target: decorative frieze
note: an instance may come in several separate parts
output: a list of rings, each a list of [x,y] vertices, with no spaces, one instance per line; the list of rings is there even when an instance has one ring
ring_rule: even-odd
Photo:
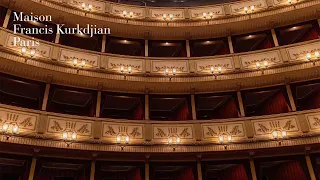
[[[78,61],[85,60],[86,64],[86,66],[93,67],[99,67],[99,65],[100,55],[96,55],[92,53],[84,53],[79,51],[75,51],[67,49],[60,49],[60,54],[59,61],[72,65],[73,65],[74,61],[74,59],[77,59]]]
[[[312,57],[316,51],[320,52],[320,42],[309,43],[311,44],[300,45],[296,46],[287,48],[286,49],[289,55],[290,60],[293,61],[302,60],[307,61],[307,59],[306,57],[307,53],[310,53]]]
[[[48,117],[49,121],[47,128],[47,132],[49,133],[53,133],[59,136],[66,130],[71,130],[77,133],[77,135],[86,136],[92,137],[92,127],[93,121],[90,121],[65,118],[50,116]]]
[[[244,122],[232,122],[228,123],[211,123],[201,124],[202,129],[202,133],[203,139],[209,139],[217,137],[221,135],[230,135],[233,137],[235,137],[244,138],[246,134],[245,132],[244,125],[245,127]]]
[[[37,124],[38,118],[39,120],[39,115],[35,114],[22,112],[20,111],[15,111],[2,108],[0,108],[0,124],[7,123],[11,124],[12,123],[16,123],[21,130],[27,132],[35,132],[36,130]]]
[[[223,58],[219,58],[211,59],[206,60],[206,59],[197,60],[195,61],[196,67],[196,71],[199,72],[206,72],[206,73],[210,72],[210,68],[213,67],[215,68],[220,67],[222,68],[222,71],[231,71],[235,69],[232,57],[227,57]]]
[[[153,132],[153,139],[157,140],[167,140],[169,136],[176,135],[180,137],[182,139],[194,139],[193,126],[192,124],[181,124],[171,125],[169,124],[165,125],[155,124],[152,126]]]
[[[108,60],[108,69],[115,70],[115,71],[120,70],[120,66],[127,67],[131,66],[133,71],[137,71],[139,72],[143,71],[144,60],[143,59],[139,59],[133,60],[135,59],[122,58],[110,57]]]
[[[223,7],[224,6],[213,6],[211,7],[195,8],[190,9],[191,14],[191,18],[194,19],[198,19],[200,18],[205,19],[209,19],[221,16],[224,16],[225,14]],[[204,12],[206,16],[204,18]]]
[[[164,9],[156,8],[158,9],[152,8],[150,9],[151,13],[151,17],[155,19],[162,20],[164,20],[164,15],[163,17],[164,13],[166,16],[166,20],[170,20],[170,15],[172,15],[172,20],[180,19],[184,19],[185,18],[184,15],[184,10],[182,9],[172,9],[168,10],[168,8]]]
[[[109,123],[103,123],[103,137],[108,138],[114,138],[119,134],[124,134],[128,135],[131,139],[144,139],[144,125],[140,124],[136,124],[120,123],[111,123],[107,122]]]
[[[268,63],[268,67],[276,65],[282,64],[283,62],[281,58],[280,53],[278,50],[274,50],[276,51],[271,51],[260,53],[256,53],[244,55],[240,55],[239,58],[241,63],[241,67],[245,69],[255,69],[256,67],[257,62],[259,62],[261,64],[262,64],[266,61]]]
[[[254,0],[250,1],[243,1],[237,2],[230,4],[231,13],[234,14],[245,14],[249,12],[254,12],[262,9],[266,9],[267,8],[267,4],[265,0]],[[254,9],[253,11],[250,9],[253,5]]]
[[[101,2],[102,1],[86,0],[69,0],[68,3],[70,5],[77,8],[89,11],[96,12],[104,13],[105,7],[105,3]]]
[[[300,132],[300,130],[299,126],[297,122],[297,117],[295,116],[288,116],[290,117],[275,118],[271,119],[253,120],[252,121],[255,133],[257,136],[266,135],[270,135],[273,131],[277,130],[278,131],[284,130],[287,132],[293,133],[296,132]]]
[[[52,47],[41,42],[39,46],[31,46],[31,44],[27,44],[24,46],[24,45],[19,43],[17,39],[18,37],[20,40],[20,42],[36,41],[35,39],[29,38],[28,39],[23,37],[11,34],[8,34],[6,41],[5,46],[19,53],[21,53],[22,46],[28,49],[34,49],[35,51],[35,57],[39,57],[50,58],[51,54],[51,51]],[[15,40],[14,40],[16,37],[16,45],[14,42]]]
[[[312,113],[314,114],[310,114],[306,115],[307,120],[310,130],[315,131],[319,131],[320,129],[320,113]]]
[[[174,61],[172,60],[166,61],[156,60],[152,60],[151,63],[152,68],[152,72],[160,72],[158,73],[164,72],[166,68],[171,69],[175,68],[177,71],[177,73],[187,73],[189,71],[188,62],[187,60],[178,60]]]
[[[144,18],[145,16],[145,8],[141,8],[133,6],[128,6],[116,4],[112,4],[111,11],[110,13],[114,15],[122,17],[135,18]],[[125,15],[124,17],[124,13],[125,11]]]

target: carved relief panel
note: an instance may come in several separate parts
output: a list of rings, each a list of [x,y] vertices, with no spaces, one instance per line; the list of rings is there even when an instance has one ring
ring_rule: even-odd
[[[225,15],[224,11],[223,6],[214,6],[210,7],[198,8],[193,8],[190,10],[191,14],[191,18],[194,19],[200,19],[200,18],[204,19],[203,13],[206,13],[206,19],[209,19],[214,18],[218,16],[222,16]],[[211,16],[212,14],[212,18]]]
[[[241,64],[242,68],[249,69],[255,69],[256,67],[256,63],[259,62],[262,66],[265,61],[268,63],[268,67],[276,65],[282,64],[283,62],[281,58],[280,53],[277,49],[276,51],[270,51],[261,53],[257,53],[245,55],[240,55],[239,57]]]
[[[134,59],[122,58],[110,57],[108,60],[108,69],[109,69],[120,72],[120,68],[122,65],[125,69],[126,68],[130,66],[131,66],[132,70],[132,72],[142,72],[144,68],[144,60],[142,59]]]
[[[213,67],[215,68],[220,67],[222,68],[222,72],[227,71],[232,71],[235,69],[232,57],[226,57],[224,58],[217,58],[208,60],[202,59],[204,60],[197,60],[195,61],[196,67],[197,72],[201,72],[210,73],[210,68]]]
[[[19,132],[36,132],[37,123],[39,118],[39,115],[37,114],[27,113],[19,111],[10,110],[2,108],[0,108],[0,125],[4,123],[9,123],[7,124],[15,123],[17,124],[19,128]]]
[[[185,73],[189,72],[188,60],[179,60],[175,61],[171,60],[169,61],[153,60],[152,62],[151,60],[152,68],[152,72],[160,73],[164,73],[164,72],[166,68],[171,69],[175,68],[177,73]]]
[[[111,10],[111,14],[118,16],[124,17],[124,12],[124,11],[126,12],[126,16],[125,17],[130,18],[144,18],[145,16],[145,10],[146,9],[132,6],[127,6],[116,4],[112,4]],[[133,17],[130,17],[131,16]]]
[[[71,130],[76,132],[78,134],[76,135],[91,137],[92,135],[92,127],[93,121],[79,120],[73,119],[69,119],[57,117],[49,116],[48,119],[49,123],[48,121],[47,132],[49,133],[53,133],[58,136],[61,136],[61,133],[66,130]]]
[[[195,138],[194,135],[193,125],[191,124],[183,124],[179,125],[169,124],[163,125],[159,124],[155,124],[152,126],[153,132],[153,139],[156,141],[166,142],[167,141],[169,136],[175,135],[179,136],[182,140],[182,144],[183,142],[183,140],[192,140]]]
[[[102,1],[86,0],[68,0],[68,4],[77,8],[82,9],[88,11],[104,13],[105,7],[105,3],[101,2]],[[83,4],[85,5],[83,8]],[[89,6],[90,4],[90,8]]]
[[[161,20],[165,20],[163,18],[164,13],[166,16],[166,20],[170,20],[170,15],[171,13],[173,18],[172,20],[180,19],[184,19],[185,18],[184,15],[184,10],[182,9],[169,9],[171,10],[165,9],[159,9],[161,8],[157,9],[153,8],[149,11],[151,11],[151,17],[155,19]]]
[[[306,115],[306,116],[310,130],[313,131],[319,131],[320,129],[320,113],[314,113],[310,114]]]
[[[244,122],[232,122],[228,123],[211,123],[201,124],[202,129],[202,133],[203,139],[209,139],[218,137],[220,135],[231,135],[232,137],[245,138],[246,136],[245,130],[244,127]]]
[[[109,123],[103,123],[103,137],[110,138],[114,139],[118,134],[123,134],[127,135],[132,139],[144,139],[144,125],[140,124],[136,124],[118,123],[111,123],[107,122]]]
[[[231,12],[233,14],[245,14],[245,9],[248,8],[248,12],[250,12],[250,7],[253,6],[254,6],[254,11],[257,11],[262,9],[266,9],[267,7],[266,1],[264,0],[254,0],[250,1],[242,1],[230,4]]]
[[[289,55],[290,60],[293,61],[301,60],[302,61],[307,61],[306,54],[309,53],[310,53],[313,58],[315,52],[317,51],[320,52],[320,42],[315,42],[313,43],[302,45],[297,46],[288,48],[286,49]]]
[[[78,63],[80,64],[83,59],[85,62],[85,66],[88,67],[98,67],[99,65],[100,55],[96,55],[92,53],[84,53],[79,51],[75,51],[67,49],[60,49],[60,56],[59,61],[72,65],[73,65],[74,61],[74,59],[77,59]]]
[[[298,133],[301,131],[299,125],[297,121],[297,117],[293,116],[288,117],[274,118],[270,119],[254,120],[252,121],[254,129],[255,135],[260,136],[264,136],[271,135],[273,131],[277,130],[282,131],[280,130],[284,130],[287,132],[292,134],[294,133]]]

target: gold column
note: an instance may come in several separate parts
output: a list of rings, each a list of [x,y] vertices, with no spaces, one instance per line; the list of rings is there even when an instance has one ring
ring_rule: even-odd
[[[148,57],[149,55],[149,51],[148,46],[149,48],[148,44],[148,40],[146,39],[145,39],[145,57]]]
[[[201,162],[199,159],[197,162],[197,168],[198,176],[198,180],[202,180],[202,175]]]
[[[58,33],[56,33],[55,42],[57,44],[59,44],[60,34]]]
[[[290,86],[290,85],[288,82],[286,85],[286,89],[290,103],[292,110],[292,111],[296,111],[296,107],[294,99],[292,93]]]
[[[8,9],[4,20],[3,27],[3,28],[7,28],[9,21],[12,11],[11,9]]]
[[[107,38],[106,37],[108,36],[104,35],[102,37],[102,45],[101,52],[105,52],[106,50],[106,40]]]
[[[309,173],[311,180],[316,180],[316,179],[313,167],[311,162],[310,157],[311,156],[307,155],[305,157]]]
[[[252,180],[257,180],[256,172],[255,167],[254,161],[252,158],[250,161],[250,166],[252,178]]]
[[[145,91],[145,120],[149,120],[149,91],[147,88]]]
[[[96,111],[96,117],[99,117],[100,116],[100,112],[101,100],[101,90],[99,90],[97,96]]]
[[[149,163],[150,162],[146,161],[145,166],[145,180],[149,180]]]
[[[191,94],[191,101],[192,115],[192,119],[195,120],[197,119],[196,111],[195,100],[195,95],[193,94]]]
[[[228,36],[228,42],[231,55],[233,52],[234,54],[234,51],[232,41],[231,36]]]
[[[91,163],[90,176],[90,180],[94,180],[95,178],[95,161],[92,161]]]
[[[42,104],[42,108],[40,108],[44,111],[46,111],[47,107],[48,98],[51,84],[49,83],[47,83],[45,89],[44,96]]]
[[[278,40],[274,29],[271,29],[271,32],[274,43],[276,47],[279,46]]]
[[[34,175],[36,166],[37,159],[34,157],[33,156],[30,169],[29,174],[28,180],[33,180],[34,179]]]
[[[190,57],[191,56],[190,51],[190,44],[189,40],[186,40],[186,49],[187,57]]]
[[[237,90],[237,97],[240,111],[241,118],[242,117],[246,116],[245,115],[244,107],[241,93],[240,88]]]

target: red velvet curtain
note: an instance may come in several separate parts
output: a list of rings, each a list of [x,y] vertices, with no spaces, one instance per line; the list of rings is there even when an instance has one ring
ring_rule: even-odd
[[[289,162],[280,164],[280,165],[275,167],[271,169],[268,175],[268,179],[273,180],[308,180],[307,176],[306,176],[300,163],[298,162],[300,161],[292,161],[294,162]]]
[[[237,165],[230,168],[226,168],[228,169],[224,170],[221,172],[219,180],[248,180],[248,178],[245,170],[243,165]]]
[[[236,103],[233,98],[229,100],[224,106],[220,108],[219,113],[219,117],[224,118],[235,118],[239,117],[239,113]]]
[[[299,42],[307,41],[315,39],[318,39],[319,37],[319,33],[315,27],[312,27],[300,40]]]
[[[279,92],[276,94],[268,100],[260,110],[258,110],[256,115],[268,115],[273,114],[286,113],[290,111],[290,108],[282,92]]]
[[[140,120],[144,119],[144,107],[143,109],[141,102],[136,109],[132,117],[133,120]]]
[[[186,168],[174,174],[173,180],[195,180],[193,172],[193,170],[190,166],[190,168]]]
[[[167,119],[170,120],[174,120],[178,121],[189,120],[191,119],[190,114],[189,108],[187,102],[185,102],[174,112],[174,115],[173,115]]]
[[[139,168],[134,168],[134,169],[130,171],[127,175],[127,176],[126,180],[142,180],[140,170]]]

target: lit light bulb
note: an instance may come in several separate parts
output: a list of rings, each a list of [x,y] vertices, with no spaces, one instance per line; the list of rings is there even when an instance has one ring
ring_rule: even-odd
[[[320,55],[319,51],[318,50],[317,52],[316,50],[315,55],[318,59]]]
[[[129,12],[130,17],[133,17],[133,12],[131,12],[133,11]]]
[[[207,14],[206,12],[203,12],[203,18],[206,18]]]
[[[83,59],[81,62],[81,67],[84,67],[86,65],[86,61]]]
[[[273,131],[272,134],[273,138],[277,138],[278,136],[278,132],[277,131]]]
[[[85,6],[86,6],[84,2],[83,2],[81,6],[83,10],[84,8],[85,10]]]
[[[125,138],[125,143],[128,144],[130,140],[130,138],[131,137],[127,136]]]
[[[89,4],[88,6],[88,10],[91,11],[92,9],[92,4]]]
[[[176,73],[176,68],[173,68],[172,71],[173,75],[177,74]]]
[[[264,61],[264,67],[268,67],[268,61]]]
[[[214,71],[214,66],[211,66],[210,68],[210,72],[213,73]]]
[[[167,16],[166,14],[163,14],[163,19],[166,20]]]
[[[78,60],[75,58],[73,61],[73,65],[76,66],[78,64]]]
[[[132,71],[132,67],[130,66],[128,66],[128,73],[131,73]]]
[[[168,139],[168,143],[170,146],[173,142],[172,137],[169,137]]]
[[[122,64],[120,67],[120,72],[123,73],[124,71],[124,66]]]
[[[121,137],[122,136],[118,135],[116,137],[116,142],[119,143],[121,142]]]
[[[33,57],[34,57],[36,53],[35,49],[31,49],[30,52],[30,56]]]
[[[27,48],[26,47],[22,47],[21,50],[21,54],[24,55],[26,54]]]
[[[75,132],[73,132],[71,136],[72,141],[73,140],[76,140],[77,138],[77,133]]]
[[[282,138],[285,138],[287,136],[287,132],[285,131],[283,131],[281,132]]]
[[[213,12],[210,12],[209,15],[212,19],[213,17]]]
[[[173,14],[170,14],[169,16],[171,21],[173,18]]]
[[[169,69],[167,67],[165,70],[165,74],[168,75],[169,73]]]
[[[127,13],[127,11],[125,9],[123,12],[123,16],[126,17]]]
[[[63,140],[67,140],[68,138],[68,133],[67,132],[63,132],[62,134],[62,138]]]
[[[224,141],[224,137],[221,135],[217,137],[219,138],[218,139],[219,143],[222,143]]]
[[[218,66],[217,69],[217,70],[220,74],[222,70],[222,67]]]
[[[9,124],[5,123],[2,125],[2,130],[5,131],[7,131],[9,127]]]
[[[255,9],[254,5],[251,5],[250,8],[251,11],[254,11],[254,7]]]
[[[181,138],[180,137],[176,137],[176,143],[179,144],[180,144],[181,140]]]
[[[306,56],[306,57],[309,61],[311,58],[311,53],[307,53]]]
[[[292,2],[292,0],[288,0],[288,3],[291,4]]]
[[[232,136],[230,135],[229,134],[227,138],[229,143],[230,142],[232,141]]]
[[[12,126],[12,132],[13,134],[17,134],[19,129],[18,125],[16,124]]]
[[[261,64],[260,66],[260,62],[256,62],[256,67],[259,68],[260,68]]]
[[[247,14],[248,8],[249,7],[244,7],[245,14],[246,12]]]

